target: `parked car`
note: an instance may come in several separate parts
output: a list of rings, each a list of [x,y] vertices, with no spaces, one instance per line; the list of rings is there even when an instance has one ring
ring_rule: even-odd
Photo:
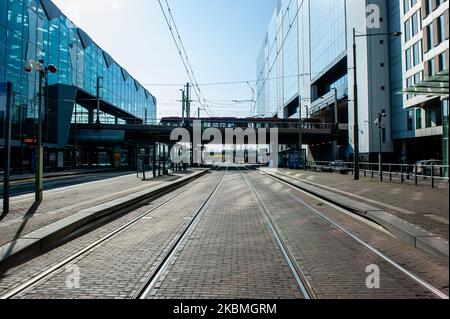
[[[436,176],[440,176],[442,168],[439,166],[443,166],[443,162],[442,161],[434,160],[421,160],[423,161],[419,161],[416,163],[417,169],[417,174],[420,175],[431,176],[432,165],[436,166],[438,167],[434,167],[434,171],[433,175]]]

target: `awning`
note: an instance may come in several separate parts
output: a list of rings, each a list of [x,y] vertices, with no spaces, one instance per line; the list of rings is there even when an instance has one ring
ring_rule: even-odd
[[[413,86],[407,88],[400,93],[402,94],[421,95],[432,96],[436,96],[449,97],[449,70],[447,69],[432,76]]]

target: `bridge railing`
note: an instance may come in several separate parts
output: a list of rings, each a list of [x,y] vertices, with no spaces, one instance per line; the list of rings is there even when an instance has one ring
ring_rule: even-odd
[[[417,186],[426,184],[434,188],[437,186],[449,187],[449,165],[436,165],[406,164],[382,163],[381,171],[379,163],[360,163],[358,168],[361,175],[365,177],[374,179],[376,178],[382,181],[396,182],[403,184],[411,184]],[[348,162],[338,161],[334,162],[320,161],[309,161],[307,167],[308,169],[328,172],[339,172],[343,174],[354,174],[355,170],[353,162]]]

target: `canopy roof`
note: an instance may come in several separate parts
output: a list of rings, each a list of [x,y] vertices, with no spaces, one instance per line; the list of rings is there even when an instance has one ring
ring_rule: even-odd
[[[406,88],[402,93],[417,95],[436,96],[449,97],[449,70],[447,69],[432,76],[413,86]]]

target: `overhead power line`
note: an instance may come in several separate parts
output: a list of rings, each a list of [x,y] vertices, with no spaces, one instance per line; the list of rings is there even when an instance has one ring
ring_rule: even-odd
[[[190,81],[192,84],[192,88],[202,108],[207,114],[211,115],[207,108],[206,101],[202,93],[197,80],[191,64],[181,37],[177,26],[170,7],[168,1],[169,0],[164,0],[166,7],[165,9],[161,1],[162,0],[158,0],[160,6],[163,14],[166,21],[179,54]]]

